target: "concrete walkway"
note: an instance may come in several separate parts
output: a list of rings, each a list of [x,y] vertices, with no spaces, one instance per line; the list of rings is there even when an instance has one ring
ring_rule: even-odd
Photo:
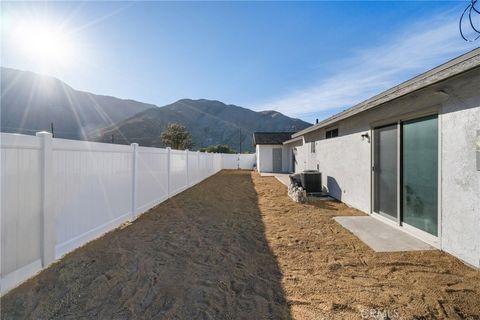
[[[377,252],[417,251],[424,250],[434,250],[434,248],[422,241],[379,220],[368,216],[345,216],[341,217],[335,217],[334,219],[345,228],[355,235],[372,249]]]
[[[260,175],[263,177],[269,176],[273,176],[283,184],[288,187],[290,179],[289,178],[290,173],[261,173]]]

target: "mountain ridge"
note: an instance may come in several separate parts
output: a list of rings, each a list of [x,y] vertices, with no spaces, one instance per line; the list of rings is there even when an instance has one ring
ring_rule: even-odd
[[[30,71],[23,71],[5,67],[0,68],[1,73],[0,92],[2,101],[1,110],[1,127],[3,132],[24,133],[28,134],[36,131],[49,130],[52,122],[58,137],[74,139],[85,139],[87,133],[91,130],[111,125],[145,110],[157,106],[150,104],[127,100],[105,95],[100,95],[75,89],[61,80],[50,76],[37,74]]]
[[[148,146],[163,147],[159,136],[169,123],[174,122],[184,125],[191,134],[196,148],[217,144],[227,144],[236,151],[240,151],[240,139],[242,146],[242,151],[253,151],[252,138],[254,131],[298,131],[311,125],[301,120],[290,118],[278,112],[257,112],[244,107],[224,103],[219,101],[203,99],[182,99],[171,104],[155,109],[144,111],[126,120],[107,128],[98,136],[92,138],[97,141],[109,142],[113,136],[115,141],[119,143],[135,143]]]
[[[301,120],[290,118],[274,110],[256,111],[232,104],[226,104],[218,100],[184,98],[163,107],[130,99],[123,99],[107,95],[101,95],[75,89],[58,78],[5,67],[1,67],[1,132],[33,134],[38,131],[49,130],[52,123],[55,136],[61,138],[111,142],[113,134],[115,143],[129,143],[136,142],[145,146],[163,146],[160,140],[160,134],[170,122],[176,122],[186,126],[192,135],[196,148],[205,147],[212,144],[227,144],[236,150],[240,150],[240,129],[242,133],[242,149],[252,151],[251,135],[255,131],[297,131],[311,125]]]

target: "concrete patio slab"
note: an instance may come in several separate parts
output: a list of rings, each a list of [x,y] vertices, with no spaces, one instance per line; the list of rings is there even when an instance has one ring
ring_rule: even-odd
[[[341,217],[335,217],[334,219],[345,228],[355,235],[372,249],[377,252],[388,252],[411,251],[435,250],[435,248],[422,241],[379,220],[368,216],[345,216]]]
[[[289,178],[290,173],[261,173],[259,174],[263,177],[269,176],[273,176],[283,184],[288,187],[290,179]]]

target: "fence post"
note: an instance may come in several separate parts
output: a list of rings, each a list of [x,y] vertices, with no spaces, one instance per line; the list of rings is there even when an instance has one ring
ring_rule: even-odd
[[[187,183],[186,182],[187,189],[190,185],[189,174],[189,154],[188,156],[189,150],[187,149],[185,150],[186,160],[186,171]]]
[[[137,215],[137,182],[138,160],[138,143],[133,143],[131,144],[132,150],[132,198],[131,202],[132,204],[131,211],[132,217],[132,221],[136,219]]]
[[[53,207],[53,184],[52,155],[52,142],[53,138],[51,133],[47,132],[37,132],[35,135],[41,139],[41,184],[41,204],[42,202],[41,211],[41,238],[42,254],[41,259],[42,263],[42,267],[45,267],[55,260],[55,251],[56,237],[54,216]]]
[[[171,148],[169,147],[166,148],[167,152],[167,197],[170,198],[170,192],[171,186],[170,188],[171,182]]]

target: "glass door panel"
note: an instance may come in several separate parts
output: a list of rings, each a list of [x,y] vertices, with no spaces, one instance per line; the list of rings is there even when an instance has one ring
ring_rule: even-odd
[[[437,115],[404,122],[402,126],[402,214],[402,220],[407,224],[413,226],[436,236],[438,235],[438,204],[437,200],[438,186],[438,126]]]
[[[390,218],[397,220],[397,188],[398,184],[397,179],[397,124],[385,126],[374,129],[374,165],[373,169],[374,187],[374,212],[378,213]]]

